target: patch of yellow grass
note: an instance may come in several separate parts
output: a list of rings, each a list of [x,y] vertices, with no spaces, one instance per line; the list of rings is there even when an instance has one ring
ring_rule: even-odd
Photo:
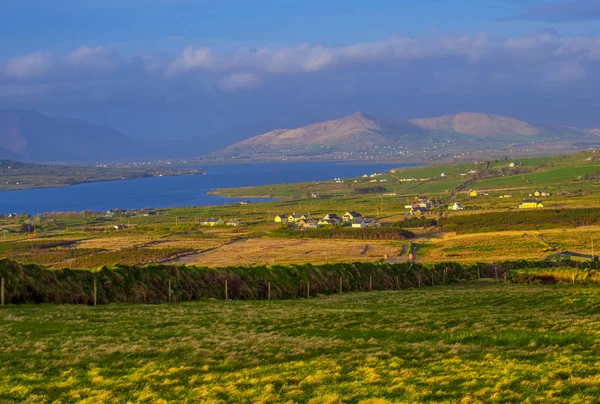
[[[212,251],[194,256],[187,257],[186,263],[213,267],[258,264],[310,263],[315,264],[338,262],[370,262],[380,260],[387,254],[391,256],[398,255],[401,248],[388,242],[365,241],[327,240],[293,240],[271,239],[251,239],[226,245]]]

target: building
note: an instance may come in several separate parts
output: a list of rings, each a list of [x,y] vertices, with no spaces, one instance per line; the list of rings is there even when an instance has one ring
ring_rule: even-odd
[[[230,219],[232,220],[228,220],[226,224],[228,226],[236,227],[241,225],[241,222],[239,220],[235,219]]]
[[[312,216],[309,214],[299,214],[293,213],[292,215],[288,216],[288,222],[297,222],[301,220],[308,220],[312,219]]]
[[[317,220],[309,219],[310,220],[303,221],[302,228],[307,229],[316,229],[319,227],[319,223]]]
[[[426,215],[430,213],[429,209],[424,208],[420,207],[413,207],[409,213],[408,211],[408,214],[417,216]]]
[[[449,206],[448,209],[451,210],[455,211],[462,210],[464,209],[460,203],[456,202],[455,203]]]
[[[115,230],[120,230],[127,229],[128,227],[127,225],[123,224],[117,224],[119,225],[114,225],[112,228]]]
[[[288,222],[288,217],[284,215],[278,215],[276,216],[275,217],[274,222],[284,224]]]
[[[340,224],[342,220],[341,219],[337,214],[333,213],[330,213],[326,215],[325,216],[322,220],[328,221],[332,221],[336,224]]]
[[[426,201],[428,202],[420,202],[412,206],[414,207],[418,207],[428,209],[432,209],[433,207],[433,203],[430,201]]]
[[[360,228],[371,227],[375,227],[379,225],[379,223],[374,220],[366,218],[362,218],[362,219],[354,221],[352,224],[352,228]]]
[[[537,200],[533,199],[526,199],[522,201],[522,202],[519,206],[520,209],[527,209],[544,208],[544,207],[543,203]]]
[[[362,218],[362,216],[360,213],[353,211],[349,211],[345,213],[342,218],[344,222],[350,222],[363,219]]]
[[[530,196],[541,197],[546,197],[551,196],[551,194],[545,191],[535,191],[533,195],[531,193]]]
[[[468,191],[468,195],[471,197],[477,197],[478,195],[478,191],[474,190],[472,190],[472,189]]]
[[[223,220],[220,218],[208,218],[201,222],[201,225],[206,226],[211,226],[211,227],[219,225],[220,226],[224,225],[225,224]]]
[[[338,221],[327,219],[322,219],[318,221],[318,224],[321,226],[333,226],[338,225],[341,223]]]

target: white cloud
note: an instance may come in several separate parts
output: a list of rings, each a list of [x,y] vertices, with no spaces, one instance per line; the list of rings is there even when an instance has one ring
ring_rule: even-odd
[[[8,76],[19,79],[28,79],[40,77],[49,71],[52,66],[52,55],[44,52],[35,52],[29,54],[13,58],[8,61],[5,68],[5,71]]]
[[[230,51],[214,48],[188,46],[177,55],[165,55],[121,57],[114,50],[101,46],[96,47],[82,46],[62,56],[38,52],[10,59],[2,70],[5,78],[24,82],[35,79],[39,82],[73,84],[80,81],[92,86],[94,78],[109,77],[116,82],[134,77],[138,83],[151,76],[154,86],[171,86],[177,78],[186,89],[219,89],[229,91],[254,88],[271,76],[309,76],[324,72],[352,74],[383,71],[389,82],[410,81],[410,74],[423,76],[429,70],[430,91],[453,87],[442,81],[451,79],[455,73],[469,72],[469,77],[491,86],[498,82],[498,77],[508,74],[516,80],[541,82],[550,80],[564,82],[593,78],[600,58],[600,36],[577,36],[563,37],[549,33],[513,38],[500,38],[483,33],[475,35],[453,36],[439,33],[423,37],[400,36],[381,41],[357,43],[343,46],[330,46],[306,43],[293,46],[267,46],[256,48],[244,47]]]
[[[233,52],[220,52],[216,49],[188,47],[170,63],[166,73],[171,77],[184,73],[208,71],[215,72],[228,72],[244,70],[260,73],[282,74],[313,73],[335,68],[343,68],[384,63],[405,63],[446,58],[459,58],[470,63],[477,63],[509,58],[521,63],[558,60],[562,57],[579,57],[592,60],[600,60],[600,37],[563,37],[547,34],[518,38],[495,38],[483,33],[478,35],[468,36],[438,36],[427,38],[399,37],[377,42],[359,43],[338,47],[304,44],[291,47],[265,47],[257,49],[243,48]]]
[[[117,54],[113,51],[104,47],[96,47],[82,46],[72,52],[63,59],[66,64],[75,68],[86,69],[91,69],[101,71],[110,71],[115,70],[120,66],[121,61]]]
[[[215,62],[212,49],[206,48],[194,48],[189,46],[184,49],[184,51],[169,64],[166,72],[168,76],[171,76],[196,70],[210,70],[215,66]]]
[[[220,85],[221,88],[227,91],[234,91],[238,90],[251,88],[255,87],[259,84],[260,80],[258,76],[254,74],[248,73],[235,73],[237,74],[232,74],[225,77],[221,80]]]

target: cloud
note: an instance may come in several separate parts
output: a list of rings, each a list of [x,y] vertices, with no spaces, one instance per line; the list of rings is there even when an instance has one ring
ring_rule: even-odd
[[[238,90],[251,88],[255,87],[259,84],[260,80],[258,76],[254,74],[248,73],[235,73],[237,74],[232,74],[225,77],[221,80],[220,85],[221,88],[227,91],[234,91]]]
[[[25,55],[12,58],[6,63],[5,71],[8,76],[19,79],[28,79],[40,77],[49,71],[52,66],[52,60],[53,58],[51,54],[43,52],[36,52]]]
[[[166,75],[171,76],[196,70],[209,70],[213,68],[215,64],[215,62],[212,49],[206,48],[196,48],[189,46],[184,49],[182,53],[177,57],[168,65]]]
[[[287,81],[321,80],[323,85],[354,86],[363,87],[371,84],[385,89],[390,83],[412,85],[420,82],[414,78],[428,76],[427,82],[418,90],[429,93],[454,91],[458,92],[473,91],[482,83],[491,88],[496,85],[504,89],[507,84],[520,82],[524,85],[591,80],[596,77],[600,60],[600,36],[560,36],[553,33],[540,33],[527,36],[502,38],[484,33],[462,36],[438,34],[423,37],[399,36],[380,41],[356,43],[343,46],[330,46],[304,43],[292,46],[266,46],[257,48],[243,47],[231,51],[218,48],[187,46],[177,54],[136,55],[125,57],[106,47],[83,46],[63,55],[38,52],[9,59],[0,70],[4,75],[0,80],[0,84],[8,85],[14,82],[48,84],[49,91],[98,88],[98,93],[107,93],[109,81],[114,93],[120,93],[119,85],[135,94],[136,86],[142,91],[162,91],[161,96],[174,91],[203,93],[217,91],[232,92],[267,87],[283,78]],[[377,83],[367,81],[362,85],[363,77],[378,76]],[[331,80],[334,77],[343,77],[344,81]]]
[[[121,58],[113,51],[104,47],[96,47],[82,46],[72,52],[64,58],[64,62],[68,65],[75,68],[92,69],[102,71],[110,71],[115,70],[121,65]]]
[[[579,21],[590,20],[600,20],[600,1],[596,0],[573,0],[569,1],[545,2],[529,6],[526,10],[514,19],[539,21],[554,22]]]

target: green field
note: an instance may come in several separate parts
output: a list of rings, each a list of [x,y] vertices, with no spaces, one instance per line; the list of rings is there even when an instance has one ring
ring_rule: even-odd
[[[277,403],[282,402],[341,403],[434,402],[443,403],[516,402],[591,403],[600,398],[600,373],[598,362],[600,323],[600,289],[596,286],[567,286],[507,285],[483,282],[464,285],[389,292],[355,293],[289,301],[207,301],[159,305],[57,306],[6,306],[0,309],[0,402],[136,402]]]

